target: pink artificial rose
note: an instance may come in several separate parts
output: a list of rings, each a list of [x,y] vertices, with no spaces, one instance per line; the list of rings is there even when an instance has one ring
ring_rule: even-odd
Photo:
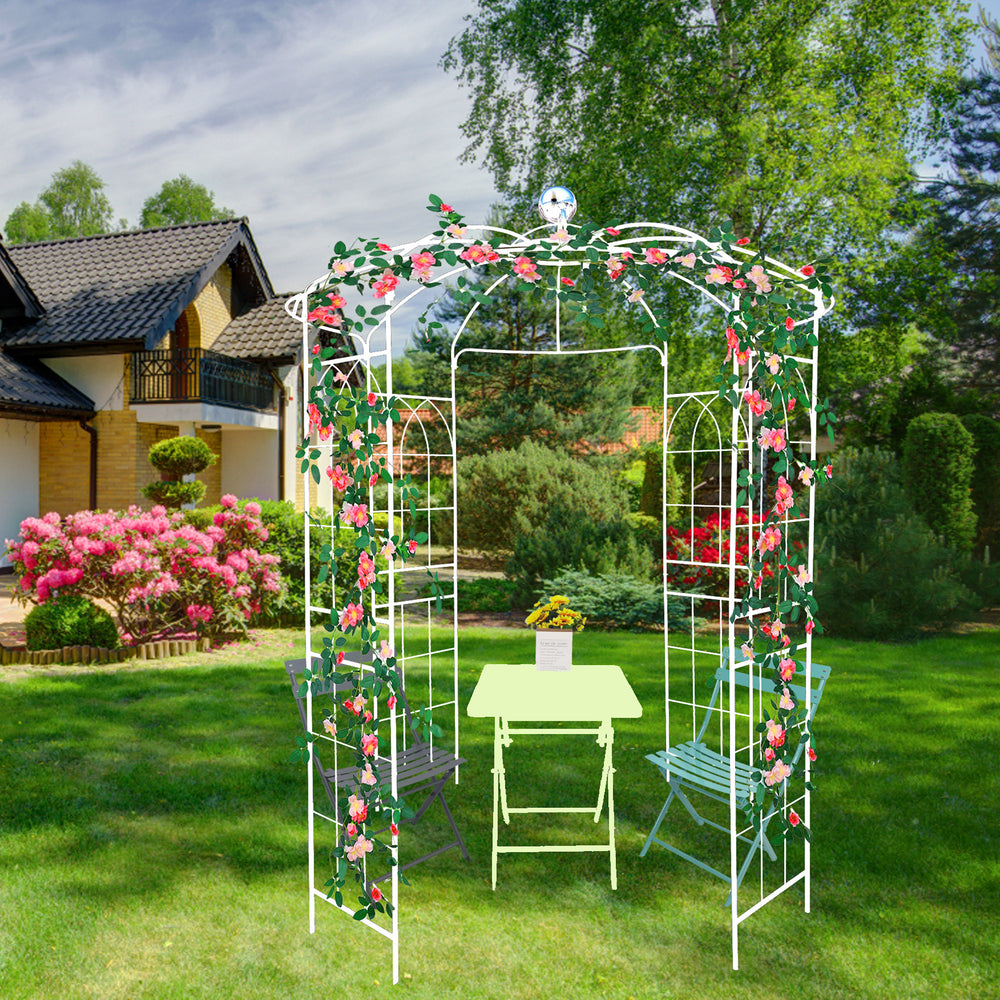
[[[317,343],[312,348],[311,353],[315,356],[319,354],[321,347],[321,345]]]
[[[754,264],[746,273],[745,277],[755,285],[755,289],[758,294],[762,294],[771,290],[771,286],[769,278],[764,268],[759,264]]]
[[[605,232],[612,236],[616,237],[620,235],[620,230],[613,227],[607,227]]]
[[[775,754],[774,750],[769,746],[764,750],[764,758],[768,763],[774,760]]]
[[[394,710],[397,702],[396,696],[394,694],[389,696],[388,701],[388,707],[390,711]]]
[[[393,836],[399,836],[399,830],[397,824],[391,821],[390,826],[390,831]]]
[[[794,810],[790,810],[788,814],[788,820],[789,824],[793,827],[798,826],[801,820],[799,816]]]
[[[362,621],[364,613],[363,608],[360,604],[354,603],[348,603],[341,613],[339,618],[339,622],[341,629],[346,629],[355,627]]]
[[[369,392],[367,395],[367,402],[370,407],[375,405],[377,401],[377,394],[373,392]]]
[[[791,680],[795,673],[797,668],[796,663],[793,659],[780,659],[779,666],[779,674],[782,680],[786,682]]]
[[[407,548],[410,555],[412,555],[416,553],[418,547],[418,543],[413,539],[407,540]]]
[[[827,479],[832,479],[833,472],[832,469],[832,463],[830,463],[825,466],[824,471]]]
[[[352,822],[350,822],[346,825],[345,830],[347,836],[352,837],[357,837],[357,826]]]
[[[334,719],[330,717],[326,717],[323,721],[323,727],[330,736],[336,736],[336,724]]]
[[[786,711],[791,711],[796,707],[788,689],[783,687],[781,696],[779,700],[779,708]]]
[[[799,270],[803,275],[807,277],[812,276],[815,272],[815,268],[810,265],[805,265]]]
[[[370,763],[366,761],[365,765],[365,769],[360,778],[362,784],[372,786],[376,784],[377,780]]]
[[[374,298],[382,298],[391,293],[393,293],[398,284],[399,280],[397,276],[393,274],[391,270],[386,268],[383,272],[381,277],[373,283]]]
[[[750,241],[750,237],[742,237],[736,240],[736,245],[742,246],[748,245]]]
[[[362,735],[361,744],[362,753],[366,756],[371,757],[376,755],[378,750],[378,738],[376,734],[369,733]]]
[[[456,238],[460,238],[464,237],[466,231],[465,227],[453,223],[446,228],[445,232],[450,235]]]
[[[377,903],[384,897],[377,885],[372,885],[370,894],[372,901]]]
[[[775,503],[774,510],[779,516],[783,515],[793,507],[794,503],[794,495],[790,485],[782,474],[779,478],[775,494]]]
[[[656,247],[650,247],[645,249],[644,253],[645,261],[650,264],[657,265],[664,264],[669,258],[669,254],[663,249]]]
[[[367,804],[354,793],[348,798],[349,812],[351,819],[357,822],[364,822],[367,816]]]
[[[442,203],[440,207],[440,212],[448,214],[454,212],[454,208],[449,204]]]
[[[807,634],[812,634],[814,629],[814,622],[811,618],[806,621],[805,630]]]
[[[377,248],[383,251],[388,252],[392,252],[392,247],[384,242],[377,243]]]
[[[815,761],[817,756],[814,749],[810,746],[808,747],[806,752],[808,757],[810,761]]]
[[[744,400],[755,415],[759,416],[771,409],[772,405],[769,401],[762,397],[759,390],[755,390],[751,393],[748,388],[744,394]]]

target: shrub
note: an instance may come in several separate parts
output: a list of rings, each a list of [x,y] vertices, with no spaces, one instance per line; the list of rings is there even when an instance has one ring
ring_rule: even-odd
[[[28,650],[56,649],[66,646],[86,645],[103,648],[117,648],[119,644],[118,632],[109,613],[80,595],[62,595],[30,610],[25,619]]]
[[[629,525],[622,520],[603,522],[594,520],[579,510],[558,503],[550,507],[543,521],[515,539],[513,552],[505,567],[506,575],[516,583],[516,600],[525,607],[531,603],[545,578],[562,568],[584,570],[594,575],[605,573],[626,573],[641,578],[648,578],[653,568],[652,553],[639,542]]]
[[[970,490],[974,465],[975,446],[973,437],[955,414],[947,413],[923,413],[908,423],[903,452],[904,485],[915,509],[933,530],[941,534],[949,544],[962,551],[971,550],[976,530],[976,522]]]
[[[196,504],[203,498],[206,490],[205,484],[198,481],[182,482],[184,476],[198,473],[217,461],[217,457],[205,442],[198,438],[189,436],[180,436],[158,442],[149,448],[148,457],[151,464],[161,472],[161,481],[152,482],[142,488],[142,494],[155,505],[161,505],[169,509],[177,509],[187,504]]]
[[[978,602],[959,579],[964,557],[941,540],[916,513],[903,488],[900,464],[890,452],[879,449],[858,450],[850,448],[839,451],[835,460],[836,476],[816,497],[817,568],[815,591],[821,610],[821,619],[828,632],[855,638],[899,639],[917,632],[922,626],[943,624],[955,619]]]
[[[161,506],[147,513],[134,506],[124,513],[82,511],[63,518],[51,511],[42,518],[29,518],[21,523],[21,537],[9,547],[11,562],[21,578],[19,598],[43,604],[60,595],[75,594],[107,602],[115,609],[125,640],[141,641],[153,636],[192,630],[212,638],[247,630],[247,622],[280,596],[279,556],[260,553],[255,546],[269,537],[259,518],[259,507],[250,501],[241,511],[234,496],[225,496],[210,525],[200,532],[180,512],[169,516]]]
[[[973,508],[977,520],[976,547],[982,552],[988,545],[994,558],[1000,553],[1000,470],[1000,422],[979,413],[961,417],[963,425],[972,435],[976,449],[971,487]]]
[[[628,510],[621,489],[608,469],[589,464],[566,453],[550,449],[526,439],[516,450],[466,457],[459,461],[459,519],[460,545],[484,551],[513,550],[516,539],[527,537],[539,531],[549,512],[557,507],[575,512],[591,522],[618,522]]]
[[[670,524],[667,529],[667,579],[670,587],[690,592],[721,596],[728,595],[729,574],[730,514],[728,509],[713,514],[684,531]],[[749,553],[749,532],[739,527],[748,524],[748,515],[743,508],[737,510],[737,542],[735,559],[737,566],[746,566]],[[762,573],[766,577],[773,577],[773,569],[766,564]],[[760,515],[754,515],[754,525],[760,524],[763,519]]]
[[[460,579],[458,585],[458,611],[503,612],[512,610],[515,606],[517,587],[513,581],[497,578],[482,577],[473,579]]]
[[[599,623],[611,627],[634,629],[662,625],[664,621],[663,589],[659,583],[620,573],[603,574],[596,576],[576,570],[565,570],[551,579],[543,581],[542,588],[545,593],[558,593],[567,597],[572,607],[588,617],[589,624]],[[689,628],[693,620],[686,616],[683,602],[670,598],[667,604],[671,628]]]

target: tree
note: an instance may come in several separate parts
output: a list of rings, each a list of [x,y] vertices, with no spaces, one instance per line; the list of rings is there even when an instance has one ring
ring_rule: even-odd
[[[92,167],[76,159],[70,166],[56,172],[47,188],[42,192],[34,205],[23,202],[11,213],[5,224],[5,238],[12,243],[35,242],[46,240],[95,235],[108,232],[113,226],[113,210],[104,192],[105,184]]]
[[[441,63],[472,91],[473,105],[463,129],[470,142],[464,157],[484,160],[503,195],[523,207],[554,179],[576,190],[584,211],[599,221],[656,217],[702,230],[718,219],[732,218],[736,233],[757,240],[794,237],[797,250],[810,254],[879,245],[898,189],[910,176],[909,160],[935,146],[942,138],[951,85],[957,78],[971,24],[953,0],[772,0],[766,4],[688,0],[480,0],[466,30],[451,41]]]
[[[203,185],[196,183],[188,175],[182,174],[175,178],[164,182],[159,192],[146,200],[143,205],[140,222],[141,229],[212,220],[229,217],[235,214],[230,208],[216,206],[213,193]]]
[[[1000,411],[1000,314],[996,308],[1000,295],[1000,83],[1000,66],[996,63],[968,81],[963,89],[963,112],[950,159],[951,176],[932,185],[929,193],[938,200],[938,212],[922,243],[938,242],[950,255],[950,281],[933,285],[928,296],[928,322],[934,324],[940,337],[953,345],[960,361],[959,383],[992,399],[994,410]]]
[[[507,287],[494,290],[491,305],[474,314],[457,344],[456,399],[459,416],[459,447],[463,454],[483,454],[515,448],[527,438],[578,454],[596,453],[603,444],[620,441],[630,415],[634,383],[631,358],[612,355],[516,355],[481,352],[518,350],[548,353],[555,347],[556,309],[538,290],[530,294]],[[427,330],[417,346],[409,348],[405,354],[425,392],[434,395],[451,395],[451,341],[470,308],[457,301],[449,290],[437,305],[434,318],[443,326]],[[562,307],[560,337],[563,347],[583,346],[583,325]]]

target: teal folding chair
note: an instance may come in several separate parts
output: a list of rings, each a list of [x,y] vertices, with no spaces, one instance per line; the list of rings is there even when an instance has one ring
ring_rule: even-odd
[[[675,797],[699,825],[708,825],[729,834],[729,828],[701,815],[688,796],[698,793],[728,805],[730,790],[730,759],[707,747],[702,741],[717,708],[722,691],[728,689],[731,672],[728,668],[728,650],[724,650],[722,665],[715,673],[715,685],[704,717],[695,739],[646,756],[661,772],[669,784],[669,794],[640,852],[640,856],[645,856],[651,844],[655,843],[729,884],[733,881],[730,876],[659,838],[657,834]],[[770,860],[776,860],[776,854],[766,835],[767,826],[777,810],[773,809],[762,817],[760,829],[752,839],[741,834],[737,837],[751,847],[738,873],[736,884],[738,888],[759,848],[763,847]],[[772,681],[755,676],[750,670],[739,670],[743,662],[732,671],[737,687],[749,690],[751,684],[763,698],[775,693]],[[829,667],[814,663],[811,668],[813,685],[810,698],[809,719],[811,724],[830,673]],[[737,760],[735,789],[738,808],[743,811],[748,804],[751,766]],[[806,690],[802,685],[788,684],[789,689],[800,705],[806,700]],[[793,766],[797,765],[806,746],[800,742],[793,757]],[[799,669],[804,673],[805,665],[799,662]]]

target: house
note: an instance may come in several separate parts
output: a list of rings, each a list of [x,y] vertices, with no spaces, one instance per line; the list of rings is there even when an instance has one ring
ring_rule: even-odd
[[[54,511],[65,514],[82,509],[120,509],[146,503],[139,490],[158,475],[146,458],[149,446],[164,438],[193,434],[205,440],[219,460],[198,477],[207,484],[206,503],[216,502],[222,494],[296,501],[295,447],[301,438],[298,391],[301,326],[284,312],[285,296],[275,295],[245,218],[6,247],[0,242],[0,541],[16,536],[21,519]]]

